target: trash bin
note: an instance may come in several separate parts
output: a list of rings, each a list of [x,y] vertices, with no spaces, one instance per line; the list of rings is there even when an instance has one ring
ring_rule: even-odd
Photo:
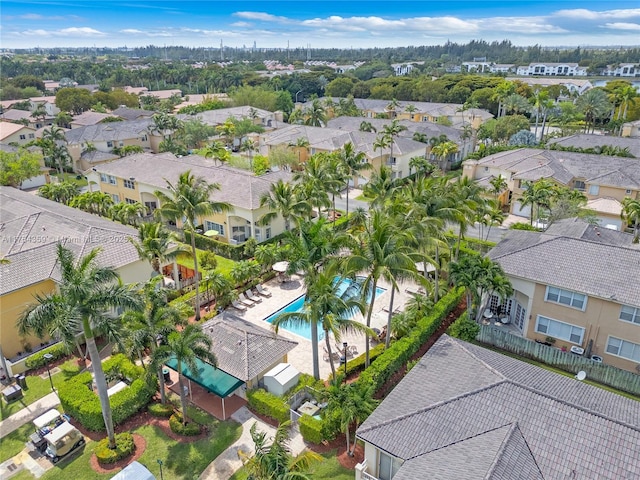
[[[28,389],[25,375],[20,375],[18,376],[17,377],[17,382],[19,386],[23,389]]]
[[[162,370],[162,372],[164,379],[165,382],[169,382],[171,381],[170,376],[169,369],[165,367]]]

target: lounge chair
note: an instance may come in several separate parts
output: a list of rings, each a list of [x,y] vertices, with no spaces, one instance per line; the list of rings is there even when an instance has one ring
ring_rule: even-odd
[[[246,306],[239,303],[239,302],[235,300],[233,301],[232,302],[232,306],[238,310],[243,312],[247,310],[247,308]]]
[[[257,293],[262,296],[267,298],[272,296],[272,294],[267,288],[262,286],[263,285],[259,284],[255,286]]]
[[[251,290],[252,289],[248,289],[248,290],[244,292],[244,295],[250,300],[256,303],[260,303],[262,300],[260,297],[255,295]]]
[[[241,292],[238,296],[238,301],[244,305],[249,306],[247,307],[252,307],[256,304],[251,300],[249,299],[242,293]]]

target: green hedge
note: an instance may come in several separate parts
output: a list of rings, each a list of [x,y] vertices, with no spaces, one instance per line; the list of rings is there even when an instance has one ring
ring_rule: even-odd
[[[50,354],[54,357],[50,361],[56,360],[63,357],[67,355],[68,353],[67,347],[61,342],[43,349],[35,353],[28,358],[25,362],[25,366],[29,369],[35,369],[40,368],[46,366],[49,361],[43,357],[46,354]]]
[[[171,430],[175,433],[179,435],[188,436],[192,436],[199,435],[201,431],[201,426],[197,423],[193,422],[189,422],[184,426],[182,422],[182,417],[179,413],[175,413],[169,418],[169,422]]]
[[[112,464],[132,454],[135,450],[135,443],[131,433],[124,432],[115,435],[116,445],[116,449],[113,450],[108,447],[108,438],[101,440],[95,448],[94,452],[100,464]]]
[[[148,406],[148,410],[149,414],[155,417],[163,418],[167,418],[171,417],[174,413],[174,409],[172,404],[168,403],[164,405],[160,403],[153,403]]]
[[[103,367],[107,378],[117,375],[131,382],[128,388],[116,393],[110,397],[110,402],[114,424],[119,424],[146,406],[155,392],[155,384],[149,385],[143,380],[144,369],[134,365],[123,355],[119,354],[104,362]],[[104,431],[105,427],[99,397],[91,390],[92,380],[91,373],[84,372],[61,384],[58,393],[63,410],[76,419],[86,428],[93,431]]]
[[[289,397],[293,395],[299,391],[307,387],[313,388],[314,390],[321,391],[325,389],[324,381],[320,380],[316,380],[311,374],[301,373],[299,377],[298,383],[293,388],[286,392],[285,396]]]
[[[369,368],[362,372],[358,380],[360,382],[369,382],[373,384],[376,391],[417,352],[420,348],[436,331],[450,312],[455,309],[464,294],[464,288],[453,289],[438,302],[428,316],[419,320],[413,332],[395,342],[371,364]]]
[[[451,336],[469,342],[475,341],[480,331],[480,326],[476,322],[469,319],[468,312],[465,311],[454,323],[449,326],[446,333]]]
[[[195,244],[197,248],[214,252],[215,254],[237,261],[242,260],[247,258],[244,253],[244,245],[233,245],[210,238],[203,235],[196,234],[195,239]],[[185,238],[185,242],[190,245],[191,240],[191,236],[190,232],[186,231],[184,232]]]
[[[290,419],[289,405],[280,397],[272,394],[263,389],[255,389],[247,392],[249,406],[258,413],[272,418],[281,423]]]
[[[300,432],[304,440],[315,444],[319,444],[325,439],[322,432],[323,426],[323,422],[309,415],[304,414],[299,420],[298,424]]]

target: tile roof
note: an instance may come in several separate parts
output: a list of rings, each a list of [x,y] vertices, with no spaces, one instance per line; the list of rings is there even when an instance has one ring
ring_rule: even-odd
[[[126,120],[136,120],[141,118],[152,117],[155,112],[147,110],[125,107],[119,107],[111,112],[111,116],[116,116],[122,118]]]
[[[0,244],[0,254],[10,261],[0,266],[1,277],[0,294],[4,294],[50,278],[57,279],[55,246],[60,241],[70,248],[78,255],[86,255],[92,249],[98,247],[103,248],[97,258],[99,264],[111,266],[116,268],[139,261],[137,251],[128,239],[138,235],[135,229],[16,189],[9,187],[0,187],[0,230],[3,240]]]
[[[35,132],[35,129],[21,124],[17,124],[3,121],[0,121],[0,140],[4,139],[18,132],[23,129],[24,129],[30,133]]]
[[[297,342],[276,335],[273,331],[256,326],[226,311],[201,325],[204,332],[212,338],[213,342],[212,349],[218,360],[218,368],[235,377],[246,382],[256,378],[282,359],[287,353],[297,346]]]
[[[581,148],[593,148],[607,145],[622,148],[628,148],[630,153],[637,158],[640,158],[640,139],[623,137],[587,134],[577,134],[569,136],[549,140],[548,144],[557,144],[563,146],[569,146]]]
[[[271,112],[266,110],[254,108],[250,106],[238,106],[240,107],[235,107],[212,110],[201,112],[194,115],[178,115],[176,116],[182,120],[187,120],[195,118],[199,119],[204,123],[210,125],[222,125],[227,119],[232,118],[240,120],[254,116],[261,119],[273,117],[275,115]]]
[[[75,116],[71,122],[72,124],[85,126],[98,124],[104,119],[112,116],[111,114],[89,111],[88,111],[76,116]]]
[[[72,129],[65,132],[65,138],[69,144],[81,144],[87,142],[91,143],[101,141],[116,141],[137,138],[144,134],[149,134],[148,128],[152,123],[151,119],[146,118],[144,119],[130,121],[112,122],[101,124],[91,125]]]
[[[196,155],[190,155],[179,158],[171,153],[167,152],[160,154],[144,153],[127,156],[104,164],[96,165],[97,172],[109,174],[122,178],[134,177],[138,181],[162,189],[166,188],[166,179],[175,183],[181,173],[191,169],[192,174],[206,178],[208,182],[220,184],[220,189],[213,192],[211,196],[211,200],[227,202],[234,206],[251,210],[259,208],[262,194],[268,192],[273,184],[282,179],[288,182],[291,177],[290,173],[283,171],[275,171],[258,176],[248,171],[226,166],[217,165],[215,160]]]
[[[411,472],[437,471],[433,478],[517,480],[574,478],[579,479],[636,479],[640,473],[640,402],[629,399],[484,348],[444,336],[437,342],[358,429],[358,437],[405,462],[398,472],[398,479],[425,478],[422,474],[412,477]],[[447,468],[456,468],[456,459],[478,474],[460,472],[460,476],[448,475]],[[480,376],[469,385],[475,371]],[[491,461],[482,456],[482,450]]]
[[[477,165],[501,169],[512,172],[515,179],[534,180],[541,178],[555,178],[559,183],[568,184],[574,178],[584,179],[585,183],[604,186],[611,186],[628,189],[640,189],[640,164],[639,159],[538,149],[523,148],[494,154],[477,161]]]

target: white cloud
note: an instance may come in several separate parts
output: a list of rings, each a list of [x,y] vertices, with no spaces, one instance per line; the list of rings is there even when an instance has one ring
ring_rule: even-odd
[[[146,32],[136,29],[122,29],[124,30],[120,30],[120,33],[128,34],[132,34],[136,35],[141,34],[145,34]]]
[[[242,28],[247,28],[252,26],[253,24],[249,22],[248,22],[238,21],[240,22],[235,22],[230,24],[230,26]]]
[[[56,37],[105,37],[107,34],[98,30],[88,27],[71,27],[64,29],[56,30],[34,29],[26,30],[18,32],[14,32],[15,35],[22,36]]]
[[[633,23],[615,22],[613,23],[606,23],[605,26],[607,28],[618,30],[640,31],[640,24]]]
[[[242,18],[252,20],[264,21],[268,22],[289,23],[293,21],[286,17],[281,16],[277,16],[263,12],[251,12],[245,11],[243,12],[236,12],[232,15]]]
[[[565,10],[560,10],[553,13],[552,16],[565,17],[574,19],[591,20],[616,19],[626,19],[640,16],[640,9],[623,9],[599,11],[584,9],[569,9]]]

